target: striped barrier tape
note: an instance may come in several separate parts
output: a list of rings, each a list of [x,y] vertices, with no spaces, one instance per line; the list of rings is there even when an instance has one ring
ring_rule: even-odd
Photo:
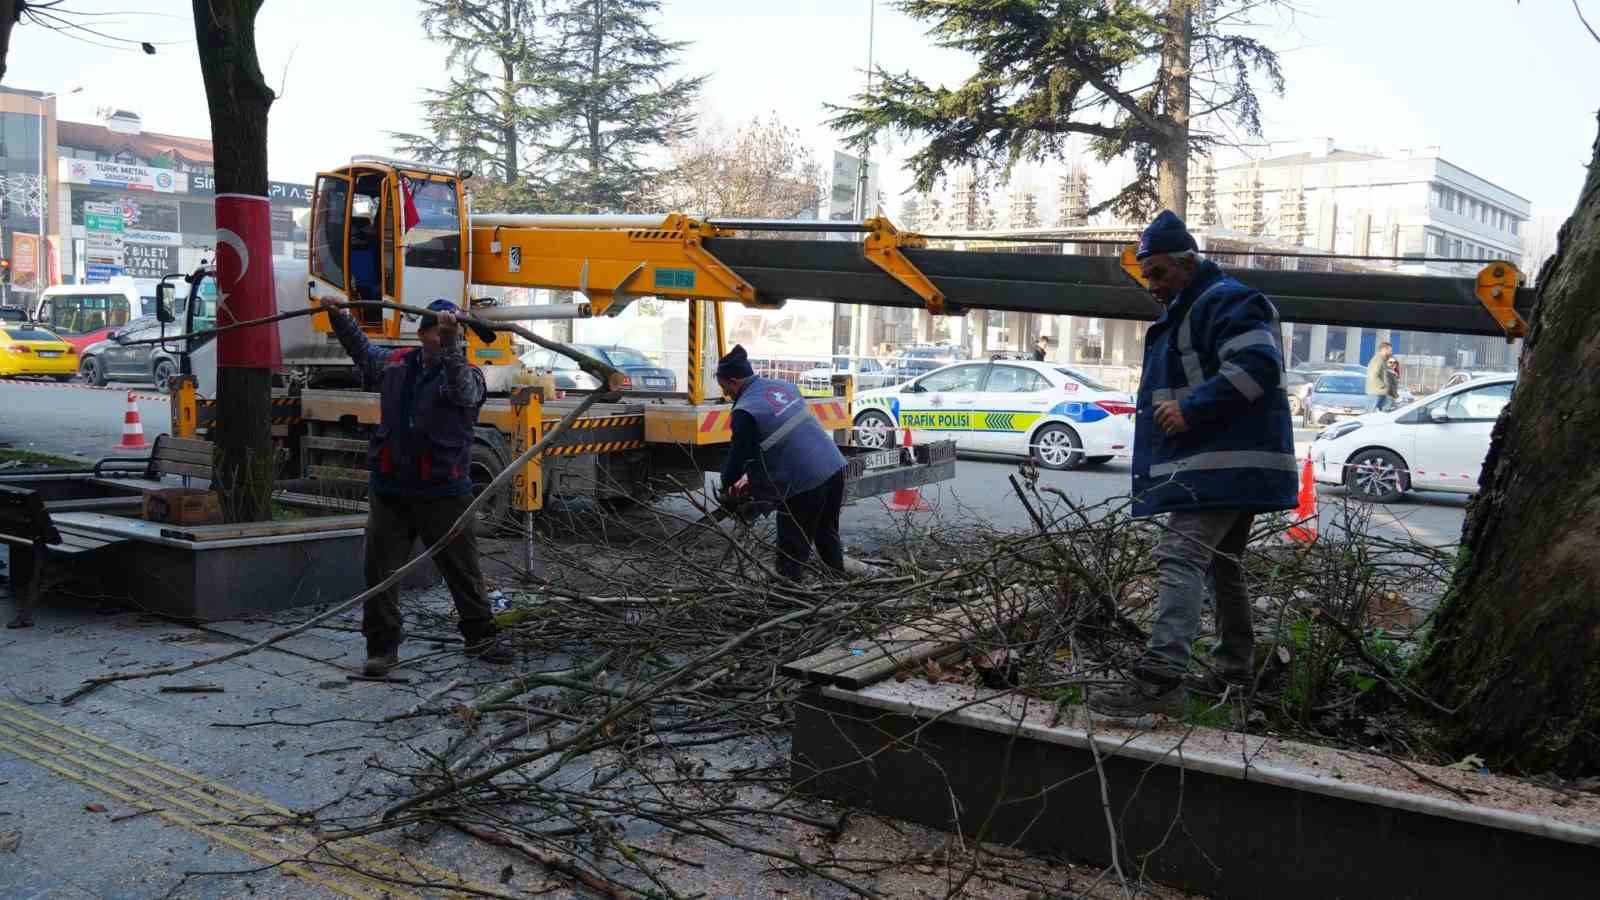
[[[0,379],[0,384],[102,391],[113,392],[121,394],[129,393],[127,388],[111,386],[99,386],[76,382],[62,382],[34,380],[8,377]],[[170,400],[168,394],[133,391],[134,396],[140,400],[153,401]]]

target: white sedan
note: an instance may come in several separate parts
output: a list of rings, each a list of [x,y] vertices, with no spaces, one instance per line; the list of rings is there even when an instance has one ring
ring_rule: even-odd
[[[852,411],[858,444],[870,447],[893,447],[904,428],[925,440],[952,438],[960,451],[1031,456],[1039,465],[1056,470],[1101,465],[1115,457],[1132,453],[1134,398],[1062,365],[1016,360],[958,362],[935,370],[902,385],[856,393]]]
[[[1311,452],[1316,482],[1345,485],[1353,496],[1375,502],[1393,502],[1408,490],[1476,493],[1480,472],[1488,450],[1493,425],[1510,398],[1516,376],[1506,375],[1465,382],[1393,411],[1372,413],[1333,425],[1316,437]]]

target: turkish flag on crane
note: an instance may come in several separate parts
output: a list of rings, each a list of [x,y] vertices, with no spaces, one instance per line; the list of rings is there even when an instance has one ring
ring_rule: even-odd
[[[420,222],[420,215],[415,204],[414,195],[411,185],[411,179],[402,177],[401,184],[403,199],[403,231],[408,232]]]

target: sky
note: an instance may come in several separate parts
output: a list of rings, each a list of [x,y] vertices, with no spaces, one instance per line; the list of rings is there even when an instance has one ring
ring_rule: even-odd
[[[1600,98],[1600,45],[1584,31],[1567,0],[1301,0],[1297,12],[1267,15],[1254,35],[1279,51],[1287,82],[1284,96],[1266,99],[1262,141],[1284,142],[1331,136],[1341,147],[1380,149],[1439,146],[1442,157],[1532,201],[1534,218],[1567,216],[1575,202],[1594,143]],[[443,52],[420,31],[416,0],[267,0],[258,19],[257,43],[265,76],[279,93],[270,118],[269,167],[273,180],[303,182],[359,153],[391,153],[389,131],[416,130],[424,90],[445,83]],[[844,102],[863,85],[870,0],[663,0],[659,23],[665,37],[692,42],[682,55],[683,72],[709,75],[697,112],[701,120],[734,124],[772,112],[807,135],[825,169],[839,139],[823,125],[826,103]],[[147,130],[186,135],[210,134],[187,0],[72,0],[72,9],[112,13],[93,22],[102,31],[160,44],[157,56],[92,46],[26,23],[13,34],[6,85],[60,93],[60,116],[68,120],[94,121],[97,107],[114,106],[139,112]],[[969,57],[931,45],[923,26],[878,0],[872,53],[879,66],[954,85],[975,68]],[[908,149],[899,139],[877,149],[886,190],[893,198],[911,182],[900,166]],[[1092,190],[1098,200],[1118,187],[1119,165],[1097,173]],[[1600,28],[1600,0],[1578,0],[1594,24]],[[1051,171],[1019,174],[1041,183]]]

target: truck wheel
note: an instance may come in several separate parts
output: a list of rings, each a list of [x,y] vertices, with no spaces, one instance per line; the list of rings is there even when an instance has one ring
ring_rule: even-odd
[[[1049,424],[1039,430],[1034,436],[1031,446],[1031,454],[1036,463],[1045,468],[1057,470],[1067,470],[1079,468],[1084,462],[1081,440],[1073,430],[1061,424]]]
[[[99,358],[92,356],[84,356],[81,361],[79,373],[84,382],[93,386],[100,387],[107,384]]]
[[[856,445],[875,450],[888,448],[894,446],[894,424],[885,413],[874,410],[868,410],[857,416],[854,423],[855,427],[854,437]]]
[[[485,444],[475,443],[472,449],[470,465],[470,475],[473,486],[473,497],[477,497],[504,468],[499,456],[494,450]],[[478,517],[479,534],[492,535],[511,524],[510,514],[511,510],[509,491],[502,491],[479,510]]]

